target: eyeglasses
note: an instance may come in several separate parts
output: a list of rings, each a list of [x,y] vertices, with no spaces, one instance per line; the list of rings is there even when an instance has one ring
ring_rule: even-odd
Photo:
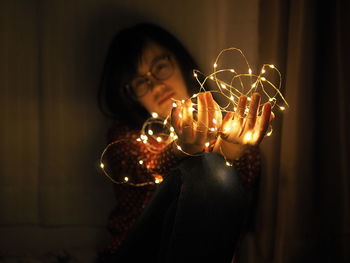
[[[152,76],[156,80],[160,81],[165,80],[171,77],[174,71],[174,66],[171,60],[171,56],[168,54],[156,58],[150,67],[150,71],[145,74],[134,77],[126,87],[127,91],[136,99],[138,99],[146,95],[148,91],[152,89],[152,81],[149,76]]]

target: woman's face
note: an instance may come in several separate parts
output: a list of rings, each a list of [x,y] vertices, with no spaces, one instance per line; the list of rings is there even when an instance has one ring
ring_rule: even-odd
[[[144,51],[139,65],[137,69],[137,75],[132,82],[132,87],[148,86],[147,92],[136,100],[150,113],[156,112],[160,116],[164,118],[168,116],[172,108],[172,98],[179,100],[185,99],[189,97],[186,85],[180,69],[174,56],[168,51],[154,42],[150,42],[146,47]]]

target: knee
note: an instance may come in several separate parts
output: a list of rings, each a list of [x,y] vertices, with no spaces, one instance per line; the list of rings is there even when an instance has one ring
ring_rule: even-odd
[[[242,199],[246,199],[247,194],[243,187],[235,169],[233,166],[227,166],[226,162],[222,156],[209,153],[195,158],[186,160],[182,165],[181,169],[184,186],[191,189],[191,191],[199,192],[203,192],[202,194],[210,195],[214,199],[215,197],[229,199],[233,199],[237,200]]]

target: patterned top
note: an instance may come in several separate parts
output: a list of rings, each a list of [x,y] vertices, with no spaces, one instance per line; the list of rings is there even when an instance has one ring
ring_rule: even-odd
[[[150,151],[144,143],[136,140],[140,135],[139,131],[133,130],[117,121],[115,121],[108,133],[108,143],[115,142],[108,150],[103,161],[106,165],[106,170],[109,174],[113,175],[113,179],[119,182],[125,181],[125,177],[129,178],[127,182],[134,183],[152,182],[160,176],[165,176],[180,163],[181,157],[175,153],[172,143],[168,144],[150,140],[149,141],[158,151]],[[116,251],[132,226],[150,199],[158,185],[152,184],[140,187],[136,187],[128,184],[114,184],[114,191],[117,202],[116,206],[110,215],[108,224],[108,228],[113,236],[113,240],[107,249],[106,253],[110,253]],[[260,155],[257,147],[250,147],[240,159],[232,161],[244,186],[248,189],[252,188],[256,179],[260,173]]]

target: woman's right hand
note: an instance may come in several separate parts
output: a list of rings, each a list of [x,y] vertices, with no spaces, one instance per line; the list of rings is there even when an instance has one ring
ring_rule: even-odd
[[[198,93],[197,98],[197,111],[198,117],[196,122],[194,121],[192,103],[191,99],[187,99],[183,104],[177,104],[177,107],[172,108],[171,118],[171,122],[178,137],[176,144],[181,147],[181,149],[184,153],[192,155],[203,152],[210,142],[215,139],[222,122],[222,116],[220,108],[213,98],[210,92],[206,92],[204,93]]]

